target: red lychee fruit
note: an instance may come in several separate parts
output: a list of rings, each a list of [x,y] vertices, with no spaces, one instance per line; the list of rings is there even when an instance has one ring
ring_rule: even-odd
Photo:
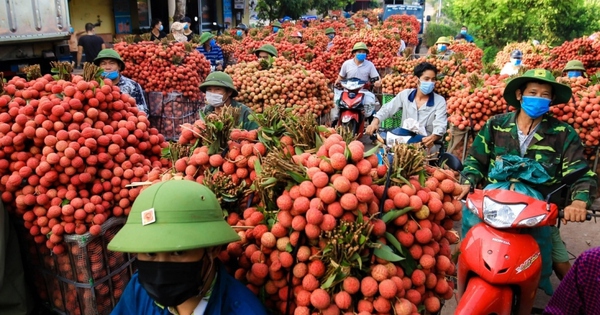
[[[378,285],[377,281],[372,277],[368,276],[364,278],[363,278],[361,282],[360,289],[362,294],[366,297],[370,297],[375,295],[378,291]]]
[[[379,292],[381,296],[387,299],[392,299],[394,298],[396,294],[398,289],[395,282],[389,279],[385,279],[379,283]]]
[[[358,292],[360,288],[360,283],[358,279],[350,276],[350,277],[345,278],[342,284],[343,289],[350,294],[354,294]]]
[[[341,291],[335,295],[334,300],[337,307],[344,310],[349,308],[351,305],[352,299],[349,293],[345,291]]]
[[[411,276],[411,280],[414,286],[419,286],[424,285],[426,280],[426,276],[424,272],[422,270],[418,269],[414,270]]]
[[[388,269],[386,266],[381,264],[376,264],[378,265],[373,266],[371,270],[371,275],[376,281],[380,282],[384,280],[389,278],[390,274]]]
[[[319,289],[314,290],[311,294],[310,299],[311,304],[316,308],[320,310],[324,310],[324,309],[328,308],[331,302],[331,299],[328,293],[324,290],[319,288]]]

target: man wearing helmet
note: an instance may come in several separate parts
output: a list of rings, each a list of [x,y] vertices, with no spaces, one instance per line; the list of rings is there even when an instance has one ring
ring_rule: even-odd
[[[436,45],[437,57],[444,60],[450,60],[450,58],[453,54],[453,52],[448,49],[448,48],[450,44],[450,40],[446,37],[439,37],[435,44]]]
[[[522,66],[522,53],[520,50],[516,49],[511,53],[509,62],[505,64],[500,73],[501,75],[506,74],[512,76],[512,75],[516,75],[518,73]]]
[[[266,314],[265,310],[255,295],[246,287],[228,274],[217,258],[223,246],[239,240],[239,236],[224,220],[221,208],[214,194],[206,187],[193,181],[181,180],[173,180],[154,184],[143,190],[134,203],[130,214],[125,225],[108,245],[110,251],[137,253],[137,272],[133,275],[120,300],[111,314],[118,315],[223,314]]]
[[[102,49],[94,60],[95,65],[103,69],[102,76],[111,80],[112,80],[113,84],[120,88],[121,93],[129,95],[136,100],[136,105],[139,110],[145,112],[148,116],[149,112],[148,107],[144,98],[144,94],[143,90],[139,84],[133,80],[122,75],[121,73],[125,68],[125,64],[118,53],[112,49]]]
[[[271,57],[275,58],[278,57],[278,52],[276,48],[272,45],[268,44],[264,44],[258,49],[254,51],[254,53],[257,57],[260,60],[264,59],[268,59]]]
[[[238,122],[243,130],[253,130],[258,128],[258,124],[254,121],[250,121],[249,116],[253,113],[247,106],[232,99],[237,96],[238,92],[235,88],[232,78],[226,73],[217,71],[210,74],[200,86],[200,90],[205,93],[207,107],[206,105],[204,112],[208,114],[215,112],[220,112],[224,105],[236,107],[240,109],[240,114]]]
[[[243,23],[241,23],[237,25],[236,29],[236,36],[238,37],[242,37],[248,33],[248,27]]]
[[[567,76],[569,78],[585,77],[587,75],[586,72],[585,68],[582,62],[578,60],[570,60],[566,65],[562,72],[563,72],[563,76]]]
[[[329,51],[333,45],[333,38],[334,40],[336,33],[335,35],[335,30],[331,27],[330,27],[325,30],[325,34],[328,36],[329,40],[326,50]]]
[[[557,82],[551,73],[544,69],[530,70],[508,82],[502,94],[508,105],[515,107],[516,111],[494,116],[489,119],[475,138],[464,164],[463,174],[467,177],[461,197],[467,194],[470,187],[467,183],[490,183],[489,171],[500,157],[507,155],[517,156],[531,159],[541,165],[551,179],[541,184],[529,184],[530,188],[537,191],[544,197],[557,188],[564,176],[588,165],[579,135],[571,126],[548,115],[550,105],[568,103],[572,96],[572,91],[569,86]],[[558,278],[562,279],[570,269],[569,255],[557,227],[553,226],[546,232],[542,232],[545,227],[535,228],[539,233],[535,240],[550,241],[551,259],[547,259],[542,251],[542,265],[549,267],[542,270],[541,286],[551,295],[552,287],[547,278],[551,275],[553,267]],[[586,208],[590,207],[597,190],[597,176],[593,171],[589,171],[570,187],[570,205],[564,208],[564,221],[583,222],[586,218]],[[473,224],[471,212],[466,210],[463,214],[463,235]],[[553,194],[550,202],[559,203],[560,194]]]

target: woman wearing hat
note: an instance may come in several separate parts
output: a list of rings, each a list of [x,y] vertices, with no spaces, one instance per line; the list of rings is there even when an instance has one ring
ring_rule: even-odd
[[[258,128],[258,124],[254,121],[250,121],[249,117],[252,113],[251,109],[243,104],[232,99],[238,95],[238,91],[236,90],[231,77],[227,74],[223,72],[212,72],[200,86],[200,90],[205,93],[207,107],[206,105],[204,112],[208,114],[215,112],[219,112],[225,105],[240,108],[240,114],[238,123],[245,130],[253,130]]]
[[[501,70],[500,74],[503,75],[505,74],[510,76],[518,74],[519,71],[522,67],[522,59],[523,55],[521,51],[517,49],[516,49],[511,52],[510,59],[510,61],[504,65],[504,66]]]
[[[120,88],[121,93],[128,94],[136,100],[136,105],[138,109],[144,112],[148,115],[149,113],[147,105],[144,96],[144,92],[140,85],[133,80],[122,75],[121,73],[125,68],[125,64],[118,53],[112,49],[103,49],[94,60],[94,64],[103,69],[102,77],[112,80],[113,84]]]
[[[558,187],[563,176],[575,170],[589,166],[583,154],[583,147],[578,134],[571,126],[548,115],[550,105],[567,103],[571,99],[572,92],[569,86],[558,83],[549,71],[542,69],[528,70],[523,76],[512,79],[506,86],[503,96],[507,103],[517,109],[517,111],[495,116],[489,119],[476,137],[465,161],[463,174],[469,179],[465,182],[475,184],[487,182],[487,174],[497,157],[505,155],[516,155],[528,158],[541,163],[552,180],[541,185],[530,186],[545,196]],[[570,204],[564,210],[564,221],[583,222],[586,218],[586,208],[590,207],[597,189],[596,174],[591,170],[571,187]],[[551,227],[553,269],[561,280],[570,268],[569,256],[556,227]],[[560,194],[554,194],[551,202],[559,202]],[[469,191],[469,185],[464,185],[462,197]]]
[[[188,17],[184,17],[181,22],[186,24],[184,26],[184,30],[183,34],[186,36],[188,42],[191,42],[194,34],[191,28],[191,22],[192,22],[191,18]]]
[[[132,277],[111,315],[164,315],[179,314],[183,315],[240,314],[266,314],[265,310],[255,295],[241,283],[229,275],[217,257],[223,246],[239,240],[239,236],[224,220],[221,208],[214,194],[206,187],[193,181],[181,180],[172,180],[151,185],[143,191],[133,204],[131,212],[124,227],[118,232],[108,246],[110,251],[137,253],[137,271]]]
[[[211,63],[211,71],[222,71],[224,63],[224,55],[222,50],[216,42],[215,36],[209,32],[203,32],[200,38],[200,45],[196,49],[205,56],[207,60]]]
[[[578,60],[570,60],[566,65],[562,72],[563,72],[563,76],[567,76],[569,78],[583,77],[587,76],[585,67],[584,66],[582,62]]]
[[[184,33],[185,29],[185,26],[187,26],[187,23],[178,22],[174,22],[171,26],[171,33],[177,42],[184,42],[184,43],[188,41],[187,37]]]
[[[278,52],[276,48],[272,45],[268,44],[264,44],[258,49],[254,51],[255,56],[256,55],[259,60],[264,59],[269,59],[270,57],[274,57],[274,58],[278,57]]]

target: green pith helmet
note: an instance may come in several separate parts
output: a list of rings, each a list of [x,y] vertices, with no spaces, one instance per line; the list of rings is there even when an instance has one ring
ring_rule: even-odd
[[[217,246],[240,240],[236,232],[231,228],[223,218],[223,213],[216,197],[207,187],[193,181],[185,180],[171,180],[154,184],[142,191],[134,203],[126,223],[107,246],[110,251],[137,253],[149,253],[179,251]]]
[[[277,27],[281,28],[282,25],[281,24],[279,21],[276,21],[272,23],[271,26],[273,27]]]
[[[353,46],[352,53],[353,53],[358,50],[366,50],[368,54],[369,52],[369,50],[366,44],[362,42],[358,42]]]
[[[346,23],[346,26],[355,26],[355,22],[351,19],[348,19]]]
[[[112,49],[103,49],[98,53],[97,57],[93,61],[96,66],[99,66],[102,59],[113,59],[117,61],[120,65],[120,71],[122,71],[125,69],[125,65],[119,54],[119,53]]]
[[[257,57],[258,55],[258,53],[262,51],[267,53],[271,55],[273,57],[278,57],[278,52],[276,48],[272,45],[268,44],[264,44],[266,45],[263,45],[258,49],[254,52]]]
[[[335,30],[332,28],[330,27],[326,29],[325,32],[326,35],[333,34],[335,34]]]
[[[435,45],[440,44],[444,44],[449,45],[450,43],[449,39],[447,37],[441,36],[443,37],[439,37],[435,44]]]
[[[200,40],[200,44],[202,44],[202,45],[207,41],[215,37],[214,36],[212,33],[208,32],[205,32],[201,34]]]
[[[549,70],[542,69],[533,69],[526,72],[521,76],[513,79],[509,81],[504,91],[503,96],[507,103],[517,108],[521,106],[519,101],[516,97],[516,91],[529,81],[541,81],[550,84],[552,87],[552,93],[554,98],[552,104],[559,104],[566,103],[571,99],[572,91],[570,87],[566,85],[557,82]]]
[[[585,71],[585,68],[582,62],[578,60],[572,60],[568,62],[563,70],[563,72],[574,70]]]
[[[238,95],[238,91],[236,90],[231,77],[227,74],[220,71],[216,71],[209,74],[204,82],[200,85],[200,89],[202,92],[206,92],[206,88],[210,86],[215,86],[224,87],[233,91],[231,97],[235,97]]]

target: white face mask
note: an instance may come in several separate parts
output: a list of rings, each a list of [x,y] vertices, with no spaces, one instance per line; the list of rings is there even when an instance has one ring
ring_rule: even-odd
[[[207,91],[205,96],[207,104],[212,106],[217,107],[223,105],[224,101],[223,99],[223,95],[217,93],[209,92]]]

